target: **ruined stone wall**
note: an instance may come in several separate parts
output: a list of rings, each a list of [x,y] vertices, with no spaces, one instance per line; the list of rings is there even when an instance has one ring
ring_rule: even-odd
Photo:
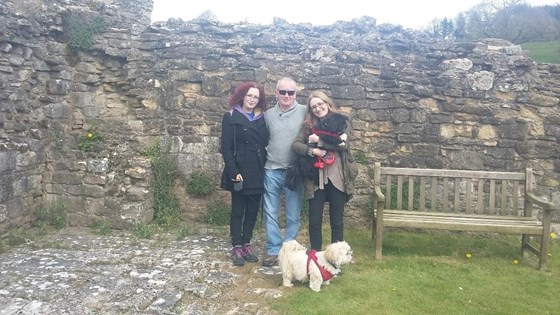
[[[299,84],[298,101],[302,103],[313,89],[326,89],[341,109],[352,116],[354,154],[365,159],[357,183],[357,195],[350,202],[347,213],[349,223],[367,224],[367,209],[372,190],[369,165],[375,161],[394,166],[519,171],[531,166],[536,172],[539,192],[560,204],[559,116],[560,67],[556,65],[539,65],[529,59],[519,46],[500,40],[492,39],[471,43],[435,42],[421,34],[391,25],[377,25],[374,18],[363,18],[328,26],[294,25],[277,18],[272,25],[223,24],[208,17],[191,21],[171,20],[150,25],[151,0],[90,1],[86,0],[17,1],[9,0],[0,4],[0,232],[31,222],[33,208],[42,203],[62,202],[66,205],[73,225],[85,225],[101,218],[109,218],[114,226],[123,228],[152,219],[151,169],[142,152],[158,141],[168,141],[173,158],[184,175],[200,169],[211,174],[217,185],[222,163],[217,147],[221,116],[231,89],[242,81],[255,80],[264,83],[272,106],[275,82],[283,76],[292,76]],[[67,17],[78,12],[103,16],[109,25],[88,50],[75,53],[68,49]],[[189,197],[179,183],[177,188],[186,214],[203,212],[208,199]],[[88,134],[100,138],[90,150],[82,150]],[[228,194],[221,192],[214,197],[228,199]]]

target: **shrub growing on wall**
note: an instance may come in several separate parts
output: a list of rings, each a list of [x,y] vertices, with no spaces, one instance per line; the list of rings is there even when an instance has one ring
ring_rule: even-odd
[[[214,184],[211,179],[210,175],[203,172],[194,172],[190,174],[190,178],[186,182],[186,186],[187,192],[191,195],[200,197],[209,195],[214,192]]]
[[[77,53],[79,51],[86,51],[90,49],[94,43],[94,35],[102,33],[106,28],[106,22],[103,16],[97,13],[77,12],[71,12],[65,16],[65,32],[68,42],[68,47],[73,53]]]
[[[154,217],[157,224],[161,226],[170,226],[179,222],[181,211],[179,199],[172,191],[173,181],[178,178],[180,173],[176,164],[169,158],[168,150],[162,149],[159,141],[145,150],[144,155],[150,159],[154,178],[152,183],[153,197]]]

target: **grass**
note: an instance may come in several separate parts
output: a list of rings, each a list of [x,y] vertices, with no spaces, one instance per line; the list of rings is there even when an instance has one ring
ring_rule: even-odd
[[[539,63],[560,63],[560,39],[555,41],[545,42],[533,42],[521,44],[522,48],[528,52],[529,57]]]
[[[420,232],[389,231],[385,237],[384,256],[382,261],[374,260],[369,231],[361,230],[348,230],[345,237],[353,248],[355,263],[343,269],[343,275],[332,280],[330,286],[323,286],[320,293],[313,292],[305,284],[297,283],[288,296],[274,301],[273,307],[282,314],[554,314],[560,307],[560,301],[557,297],[557,289],[560,284],[560,261],[555,257],[560,257],[560,245],[556,240],[551,243],[549,262],[547,271],[538,271],[536,259],[525,260],[519,257],[520,240],[518,236],[468,234],[441,232],[424,233]],[[472,255],[469,259],[467,253]]]

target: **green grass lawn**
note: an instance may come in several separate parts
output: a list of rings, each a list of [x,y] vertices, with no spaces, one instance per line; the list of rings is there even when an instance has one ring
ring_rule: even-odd
[[[322,287],[319,293],[311,291],[306,284],[297,283],[290,294],[283,298],[276,300],[273,306],[281,314],[502,314],[559,314],[560,302],[557,291],[560,285],[560,243],[555,239],[551,244],[548,268],[544,271],[538,271],[536,257],[520,258],[520,238],[516,236],[468,234],[447,232],[418,232],[388,231],[385,238],[384,257],[382,261],[374,260],[370,232],[363,230],[348,230],[345,237],[353,248],[355,263],[343,269],[343,275],[332,280],[330,285]]]
[[[555,41],[545,42],[534,42],[521,44],[521,47],[528,52],[529,57],[539,63],[560,63],[560,40]]]

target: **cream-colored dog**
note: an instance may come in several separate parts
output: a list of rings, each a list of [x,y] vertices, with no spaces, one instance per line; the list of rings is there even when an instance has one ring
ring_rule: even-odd
[[[319,292],[322,284],[329,284],[330,278],[340,273],[339,267],[352,262],[352,251],[350,246],[345,242],[338,242],[328,245],[325,251],[310,251],[309,256],[306,247],[300,244],[295,240],[291,240],[283,243],[278,257],[283,279],[283,285],[287,287],[293,287],[292,281],[295,280],[305,282],[309,281],[309,287],[314,291]]]

